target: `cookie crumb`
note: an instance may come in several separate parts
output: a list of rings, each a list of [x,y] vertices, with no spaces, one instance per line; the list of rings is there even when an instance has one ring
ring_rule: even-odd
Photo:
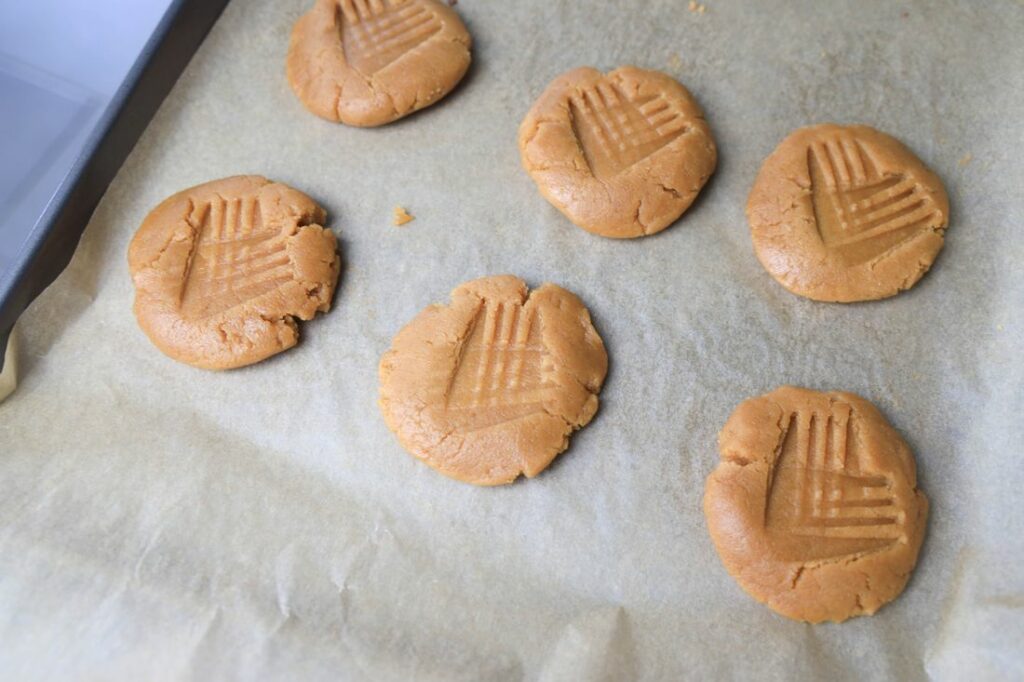
[[[965,167],[973,160],[973,156],[971,153],[967,153],[959,159],[958,164],[961,167]]]
[[[708,8],[703,4],[699,3],[695,0],[690,0],[688,5],[688,9],[691,13],[700,14],[704,14]]]
[[[393,210],[393,226],[403,226],[414,220],[414,216],[408,213],[406,209],[400,206],[395,206]]]
[[[683,62],[679,55],[674,53],[668,58],[668,65],[671,70],[676,71],[681,70],[683,66]]]

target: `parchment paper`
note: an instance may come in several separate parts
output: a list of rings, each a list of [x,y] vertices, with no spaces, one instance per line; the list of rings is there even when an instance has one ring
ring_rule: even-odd
[[[232,2],[107,192],[70,267],[22,318],[22,386],[0,409],[0,673],[5,679],[644,680],[671,679],[1020,679],[1024,674],[1024,518],[1020,503],[1024,406],[1021,146],[1024,138],[1024,7],[1018,2],[706,2],[705,14],[690,12],[684,0],[637,3],[461,0],[457,7],[475,37],[474,66],[464,85],[440,105],[381,130],[357,130],[317,120],[299,105],[282,75],[290,28],[307,0],[255,0]],[[704,478],[717,462],[716,433],[738,401],[785,383],[858,392],[877,404],[912,445],[933,513],[919,565],[904,595],[873,617],[811,627],[784,619],[748,598],[724,571],[708,538],[700,506]],[[609,349],[611,368],[598,415],[546,474],[505,488],[481,489],[447,480],[401,451],[377,410],[377,363],[395,331],[465,279],[506,272],[566,286],[584,298]],[[237,173],[260,173],[303,189],[327,207],[346,263],[334,310],[304,328],[300,347],[240,372],[209,373],[175,363],[154,349],[134,322],[125,248],[144,215],[165,196],[196,183]],[[953,207],[947,246],[930,274],[913,291],[877,304],[827,305],[789,295],[765,273],[753,255],[742,207],[761,160],[794,127],[828,120],[869,123],[904,140],[945,181]],[[584,63],[607,69],[626,63],[664,69],[681,79],[704,106],[720,147],[721,167],[682,221],[656,237],[622,243],[592,236],[570,224],[543,200],[519,165],[515,130],[532,101],[559,72]],[[395,204],[417,216],[405,229],[390,226]]]

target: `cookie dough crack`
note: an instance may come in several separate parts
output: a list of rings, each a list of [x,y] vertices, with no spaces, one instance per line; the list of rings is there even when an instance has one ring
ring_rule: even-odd
[[[678,200],[683,200],[684,198],[680,192],[674,188],[659,182],[657,185],[662,191],[671,195]],[[699,185],[703,185],[707,178],[703,178]]]
[[[790,582],[790,589],[795,590],[799,582],[803,576],[807,566],[801,565],[796,569]]]
[[[640,227],[642,235],[645,235],[649,232],[646,224],[642,221],[640,216],[644,201],[642,197],[638,202],[637,206],[634,212],[633,222]]]

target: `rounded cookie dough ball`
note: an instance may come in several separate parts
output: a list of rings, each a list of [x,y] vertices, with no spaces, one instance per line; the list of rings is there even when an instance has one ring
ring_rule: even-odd
[[[519,142],[522,163],[543,196],[579,227],[602,236],[617,238],[641,237],[659,232],[674,222],[690,206],[716,166],[716,148],[702,111],[685,87],[666,74],[625,66],[605,74],[588,67],[575,69],[556,78],[541,95],[520,125]]]
[[[207,369],[226,369],[252,364],[296,345],[299,336],[295,318],[306,320],[329,309],[340,270],[335,235],[322,226],[327,214],[310,197],[289,187],[258,176],[238,176],[201,184],[171,196],[147,215],[129,246],[128,261],[136,291],[134,310],[140,326],[159,349],[176,360]]]
[[[432,305],[423,311],[398,333],[380,362],[380,405],[384,418],[405,449],[441,473],[459,480],[480,485],[508,484],[522,474],[532,478],[545,469],[556,456],[568,447],[570,434],[590,422],[598,407],[598,395],[608,367],[605,347],[581,301],[573,294],[551,283],[529,292],[524,281],[512,276],[492,276],[470,281],[453,290],[450,305]]]
[[[930,267],[944,243],[943,235],[948,224],[949,202],[941,181],[916,156],[896,139],[868,127],[826,124],[803,128],[791,133],[764,162],[749,197],[747,211],[755,253],[766,270],[789,291],[814,300],[837,302],[874,300],[891,296],[914,285]]]
[[[924,535],[928,506],[926,496],[917,489],[915,460],[907,445],[872,404],[853,394],[783,387],[768,394],[746,400],[737,407],[718,436],[721,461],[705,482],[704,511],[712,540],[728,572],[748,594],[784,616],[809,622],[842,621],[856,615],[870,615],[902,592],[915,565]]]
[[[288,81],[303,104],[319,117],[355,126],[377,126],[396,120],[436,102],[449,93],[465,75],[470,63],[471,37],[456,12],[439,0],[318,0],[313,8],[297,21],[293,29],[286,65]]]

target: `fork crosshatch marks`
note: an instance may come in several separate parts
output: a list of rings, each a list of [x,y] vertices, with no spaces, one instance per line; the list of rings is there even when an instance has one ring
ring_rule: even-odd
[[[264,226],[258,198],[254,195],[228,198],[217,196],[205,201],[193,202],[188,221],[198,232],[183,280],[181,299],[181,307],[183,315],[196,317],[214,315],[268,293],[294,279],[285,237],[280,229],[268,229]]]
[[[598,178],[607,180],[647,158],[686,132],[687,127],[684,117],[663,95],[645,95],[632,98],[616,83],[604,80],[595,84],[583,87],[569,97],[572,125],[584,156],[592,173]]]
[[[937,222],[937,209],[934,201],[912,178],[900,173],[881,173],[865,147],[851,135],[845,134],[811,142],[808,148],[808,169],[811,180],[812,200],[816,228],[825,246],[834,251],[848,264],[854,265],[877,258],[928,226]]]
[[[893,495],[891,479],[884,475],[863,472],[855,437],[851,437],[850,404],[837,402],[827,411],[795,411],[788,414],[777,459],[771,472],[765,499],[765,526],[768,531],[782,536],[794,559],[806,560],[832,558],[883,548],[902,537],[901,515]]]
[[[373,75],[440,33],[442,26],[439,18],[426,3],[415,0],[341,0],[337,11],[341,14],[342,34],[342,44],[346,60],[352,67],[367,76]]]
[[[542,311],[513,303],[484,301],[469,324],[470,332],[452,371],[446,393],[446,409],[449,417],[457,422],[462,430],[472,431],[523,418],[544,411],[544,402],[557,387],[553,357],[543,345],[540,330]]]

